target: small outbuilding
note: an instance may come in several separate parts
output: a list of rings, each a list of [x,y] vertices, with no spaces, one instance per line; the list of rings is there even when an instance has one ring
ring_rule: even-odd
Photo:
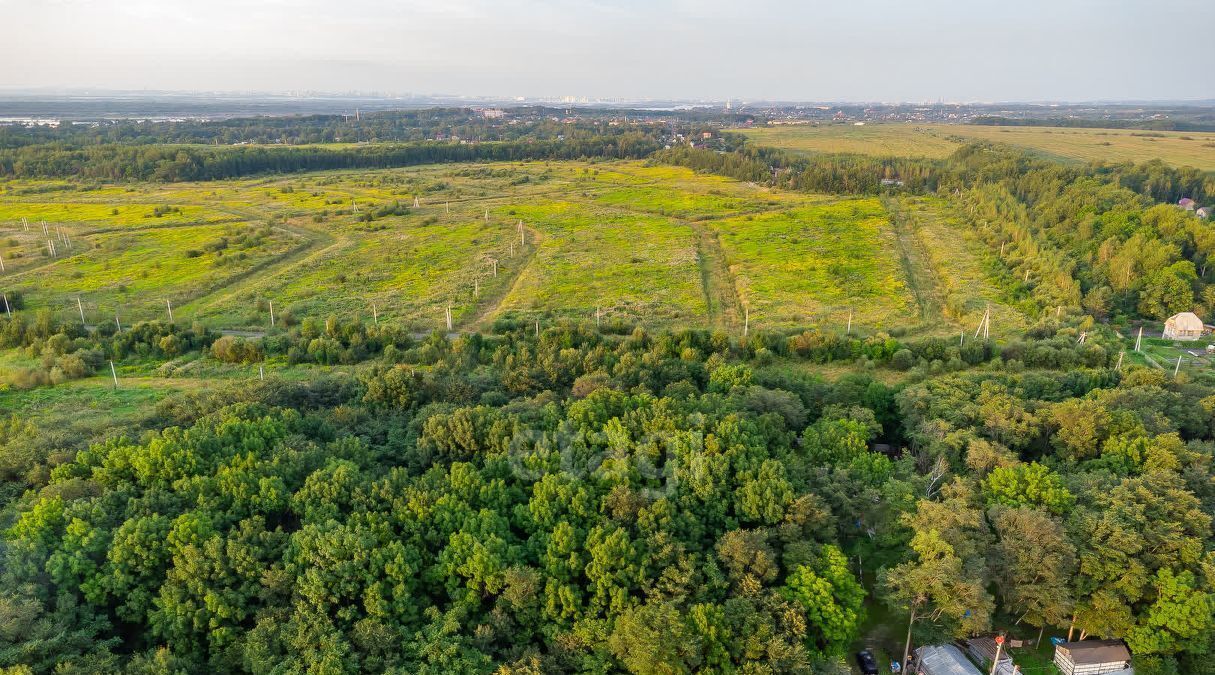
[[[1201,207],[1196,210],[1196,214],[1199,218],[1208,219],[1212,218],[1213,214],[1215,214],[1215,207],[1209,206],[1204,206],[1206,207]]]
[[[1055,650],[1054,663],[1064,675],[1103,675],[1108,674],[1133,675],[1131,664],[1131,655],[1125,644],[1120,640],[1087,640],[1078,642],[1070,642],[1057,645]]]
[[[1196,208],[1197,204],[1193,199],[1189,198],[1181,198],[1178,202],[1178,207],[1188,211],[1192,211]]]
[[[915,652],[915,657],[908,671],[909,675],[984,675],[974,664],[969,661],[960,649],[953,645],[931,645],[918,648]]]
[[[1169,317],[1164,323],[1163,337],[1167,339],[1180,340],[1195,340],[1200,338],[1204,331],[1204,325],[1201,319],[1192,312],[1182,312]]]

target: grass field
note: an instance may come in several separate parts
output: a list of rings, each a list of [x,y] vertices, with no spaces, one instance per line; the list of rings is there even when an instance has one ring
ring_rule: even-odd
[[[967,140],[983,140],[1021,147],[1050,158],[1068,161],[1140,162],[1157,159],[1176,166],[1191,166],[1205,170],[1215,170],[1215,133],[1189,132],[1165,132],[1105,129],[1045,127],[1012,127],[899,123],[868,123],[860,127],[849,123],[815,125],[784,125],[751,129],[741,131],[755,143],[805,153],[855,153],[872,155],[940,158],[948,155]]]
[[[821,322],[838,325],[845,324],[851,310],[855,326],[888,327],[906,323],[916,315],[895,253],[897,247],[886,213],[876,198],[831,200],[792,209],[713,221],[712,227],[717,232],[740,297],[755,326],[783,327]]]
[[[872,199],[845,199],[778,191],[682,168],[634,162],[535,162],[433,166],[377,171],[345,171],[202,183],[103,186],[17,181],[0,185],[0,253],[7,264],[0,286],[23,295],[27,309],[50,308],[63,320],[79,320],[76,299],[84,304],[87,322],[161,318],[170,299],[177,322],[200,321],[214,328],[257,329],[269,325],[268,302],[285,318],[323,317],[380,318],[421,332],[443,328],[450,305],[455,329],[486,328],[496,317],[595,316],[658,327],[711,327],[740,332],[748,312],[754,329],[843,324],[852,310],[857,328],[932,327],[943,317],[965,323],[992,297],[983,284],[979,247],[950,248],[961,225],[940,217],[893,220],[890,213],[944,213],[944,202],[899,209]],[[73,243],[49,258],[40,226],[44,219],[54,239],[61,228]],[[964,291],[964,310],[949,317],[949,296]]]

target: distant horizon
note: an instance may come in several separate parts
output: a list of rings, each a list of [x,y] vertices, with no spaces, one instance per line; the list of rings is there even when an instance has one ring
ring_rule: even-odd
[[[1210,68],[1210,46],[1202,27],[1215,24],[1215,3],[1203,0],[1114,1],[1030,0],[1013,4],[973,3],[957,0],[820,2],[708,0],[348,0],[340,4],[319,0],[0,0],[10,31],[4,47],[7,62],[17,64],[0,75],[0,87],[143,91],[481,92],[485,98],[644,100],[1058,102],[1201,100],[1215,95],[1215,73]]]
[[[1002,105],[1047,106],[1105,105],[1176,104],[1191,106],[1215,106],[1215,97],[1191,98],[1031,99],[962,100],[958,99],[813,99],[783,98],[761,99],[696,97],[614,97],[590,95],[550,96],[507,96],[488,94],[449,92],[378,91],[218,89],[141,89],[82,87],[16,87],[0,84],[0,101],[9,96],[83,97],[100,98],[116,97],[153,98],[159,96],[214,95],[248,99],[262,97],[266,98],[327,99],[430,100],[451,99],[522,105],[553,103],[568,105],[650,103],[656,102],[704,105],[722,105],[729,103],[736,105],[773,104],[788,105],[831,104],[858,105],[864,104],[933,106],[944,105],[996,106]]]

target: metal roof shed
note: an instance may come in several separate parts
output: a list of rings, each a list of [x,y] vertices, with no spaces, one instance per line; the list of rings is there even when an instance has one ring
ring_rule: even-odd
[[[984,675],[965,656],[960,649],[952,645],[934,645],[921,647],[916,650],[915,667],[912,671],[913,675]]]

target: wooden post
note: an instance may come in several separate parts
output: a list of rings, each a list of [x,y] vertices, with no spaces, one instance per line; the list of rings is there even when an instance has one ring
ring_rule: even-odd
[[[109,363],[111,370],[113,382],[113,386],[115,390],[119,388],[114,362],[110,359]]]
[[[487,224],[489,221],[489,213],[488,209],[485,209],[484,214],[484,220]]]
[[[5,307],[6,314],[10,319],[12,315],[10,306],[8,301],[6,291],[3,295],[3,299]]]
[[[419,208],[420,206],[420,199],[415,195],[413,203],[413,207],[415,208]]]
[[[453,327],[452,312],[450,303],[447,304],[446,311],[446,326],[448,331],[452,331]]]
[[[1179,373],[1179,369],[1181,364],[1182,357],[1183,356],[1179,355],[1177,361],[1173,375],[1175,379]]]
[[[263,364],[259,364],[259,379],[263,381],[264,381],[264,366]]]
[[[270,323],[270,327],[273,328],[275,327],[275,317],[273,307],[273,303],[271,299],[268,302],[269,309]]]
[[[514,256],[514,244],[512,240],[510,243],[509,254],[512,259]]]
[[[82,322],[82,326],[87,327],[87,325],[84,314],[81,300],[79,295],[77,299],[78,309]]]
[[[5,270],[2,256],[0,256],[0,273],[6,272],[5,271]]]
[[[595,314],[597,328],[601,325],[601,309],[597,306]]]
[[[964,345],[964,342],[965,330],[961,330],[963,331],[960,331],[960,340],[959,345],[960,347]]]
[[[1002,242],[1000,250],[1000,256],[1002,257],[1004,254],[1006,242]]]
[[[520,237],[520,246],[524,248],[526,244],[525,239],[525,233],[522,220],[518,221],[518,229]]]
[[[118,316],[116,313],[115,318],[117,330],[116,333],[121,333],[122,327]]]
[[[1118,361],[1115,370],[1120,371],[1123,361],[1125,355],[1125,351],[1120,352]]]
[[[450,204],[449,202],[445,202],[445,209],[446,215],[450,215]]]
[[[749,332],[749,308],[744,306],[744,337],[748,336]]]
[[[1140,351],[1143,329],[1142,325],[1139,329],[1135,344],[1134,350],[1139,353]]]
[[[166,300],[168,315],[170,323],[174,323],[174,318],[173,316],[171,302],[170,300]]]
[[[479,297],[479,277],[474,277],[474,296],[475,298]]]
[[[910,651],[913,625],[916,618],[915,609],[916,608],[912,607],[910,614],[906,638],[902,661],[900,665],[905,668],[907,664]]]
[[[536,319],[535,324],[535,337],[539,337],[540,334],[539,321],[540,320]]]
[[[849,311],[847,323],[846,334],[850,334],[851,327],[853,315],[853,311],[851,308]]]
[[[1023,279],[1023,283],[1027,283],[1030,270],[1027,268],[1024,275]]]
[[[378,326],[378,314],[377,309],[375,303],[372,303],[373,319],[373,323]]]
[[[498,262],[497,258],[492,260],[493,268],[493,276],[496,277],[498,273]]]

